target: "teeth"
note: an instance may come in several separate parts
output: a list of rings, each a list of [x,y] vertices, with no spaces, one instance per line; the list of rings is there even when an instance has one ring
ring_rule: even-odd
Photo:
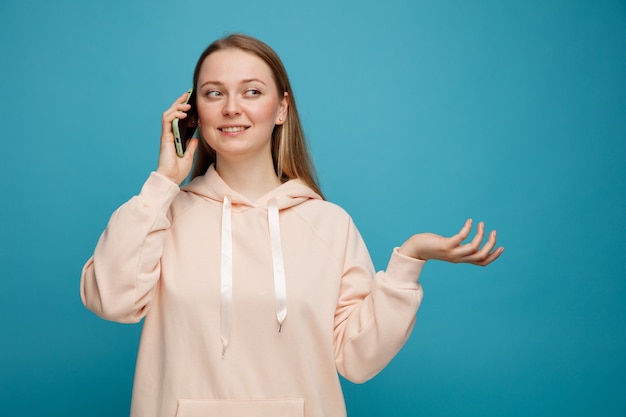
[[[238,132],[242,131],[246,129],[246,127],[240,126],[236,127],[226,127],[221,129],[223,132],[232,133]]]

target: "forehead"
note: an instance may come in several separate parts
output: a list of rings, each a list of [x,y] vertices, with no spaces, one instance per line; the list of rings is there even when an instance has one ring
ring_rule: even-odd
[[[226,49],[217,51],[209,55],[202,64],[199,74],[199,85],[209,82],[230,83],[236,83],[245,80],[258,79],[268,84],[274,84],[273,75],[269,66],[259,57],[254,54],[238,49]]]

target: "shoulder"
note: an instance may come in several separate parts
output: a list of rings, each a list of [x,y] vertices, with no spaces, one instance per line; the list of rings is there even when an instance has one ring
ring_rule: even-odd
[[[355,229],[352,218],[343,208],[336,204],[331,202],[319,199],[312,199],[293,207],[292,214],[298,218],[298,221],[307,225],[313,233],[324,240],[328,240],[345,239]]]
[[[320,199],[311,199],[304,203],[297,206],[296,210],[303,215],[314,217],[321,217],[336,221],[351,221],[350,215],[340,206],[332,202]]]
[[[173,218],[178,217],[189,211],[202,205],[207,203],[207,200],[202,198],[198,195],[192,192],[190,192],[182,188],[172,203],[170,207],[170,212]]]

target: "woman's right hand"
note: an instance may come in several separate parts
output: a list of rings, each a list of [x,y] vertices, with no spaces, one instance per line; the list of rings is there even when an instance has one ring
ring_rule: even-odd
[[[183,157],[178,157],[176,151],[172,123],[175,118],[183,119],[187,117],[186,113],[192,106],[184,103],[188,96],[186,92],[173,103],[171,107],[164,112],[162,116],[162,130],[160,144],[160,151],[157,172],[165,176],[177,184],[181,183],[186,179],[190,172],[193,164],[193,160],[198,144],[198,139],[194,138],[190,139]]]

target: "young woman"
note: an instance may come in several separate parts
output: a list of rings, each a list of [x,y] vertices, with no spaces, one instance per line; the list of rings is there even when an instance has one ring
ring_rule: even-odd
[[[159,163],[139,193],[115,212],[82,273],[81,296],[86,307],[105,319],[126,323],[144,321],[135,375],[131,416],[253,416],[262,417],[343,416],[346,412],[337,372],[353,382],[365,382],[384,368],[406,341],[412,329],[423,294],[418,278],[424,262],[431,259],[487,265],[496,259],[504,249],[495,249],[496,235],[492,231],[483,247],[484,225],[479,223],[475,237],[463,245],[473,226],[469,219],[457,235],[447,238],[432,234],[416,234],[393,252],[386,271],[375,273],[368,251],[349,215],[322,197],[307,150],[292,90],[284,67],[274,51],[256,39],[238,34],[214,42],[199,58],[194,74],[199,122],[199,139],[190,139],[184,158],[176,155],[171,125],[174,118],[185,118],[189,107],[184,93],[163,115]],[[191,172],[192,180],[182,188],[178,187]]]

